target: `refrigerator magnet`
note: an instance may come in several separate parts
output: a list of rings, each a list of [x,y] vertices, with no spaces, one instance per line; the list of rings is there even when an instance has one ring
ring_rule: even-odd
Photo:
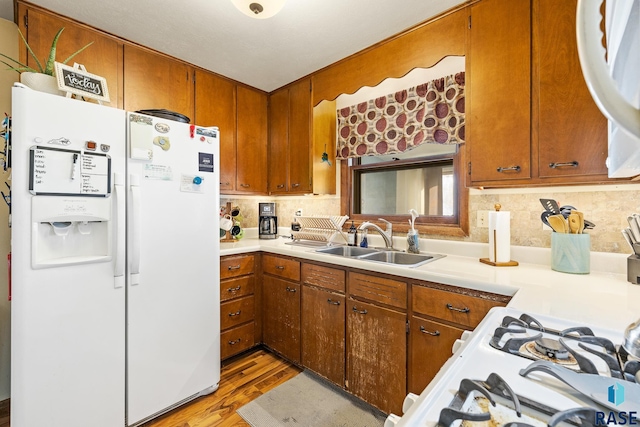
[[[168,137],[164,136],[158,136],[153,139],[153,144],[158,146],[164,150],[164,151],[168,151],[170,148],[170,141]]]
[[[206,153],[198,152],[198,163],[200,172],[207,172],[214,173],[214,160],[213,153]]]

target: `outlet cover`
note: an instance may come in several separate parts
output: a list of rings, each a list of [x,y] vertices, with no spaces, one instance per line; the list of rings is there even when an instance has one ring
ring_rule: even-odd
[[[488,210],[483,210],[485,211],[477,211],[477,225],[476,223],[477,228],[488,228]]]

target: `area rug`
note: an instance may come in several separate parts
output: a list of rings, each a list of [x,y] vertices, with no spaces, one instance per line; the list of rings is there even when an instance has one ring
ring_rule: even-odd
[[[304,371],[298,375],[254,400],[237,410],[238,414],[253,427],[280,427],[293,426],[316,427],[383,427],[386,414],[350,395],[336,386],[308,371]]]

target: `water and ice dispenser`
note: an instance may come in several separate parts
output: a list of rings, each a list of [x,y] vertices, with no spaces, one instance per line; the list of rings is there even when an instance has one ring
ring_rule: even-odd
[[[80,151],[45,147],[33,147],[31,153],[31,161],[30,192],[34,195],[31,199],[31,223],[32,269],[107,261],[111,260],[112,247],[112,199],[110,195],[110,157],[101,153],[88,153]]]

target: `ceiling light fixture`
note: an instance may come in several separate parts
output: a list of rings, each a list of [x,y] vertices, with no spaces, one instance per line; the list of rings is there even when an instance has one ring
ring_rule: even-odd
[[[287,0],[231,0],[234,5],[244,14],[253,18],[260,19],[267,19],[277,14],[283,7],[286,1]]]

